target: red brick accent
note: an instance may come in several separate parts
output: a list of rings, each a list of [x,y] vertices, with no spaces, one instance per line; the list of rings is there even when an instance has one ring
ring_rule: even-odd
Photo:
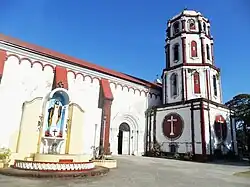
[[[111,113],[111,109],[112,101],[110,100],[104,100],[104,107],[103,105],[104,115],[106,116],[104,132],[104,153],[106,154],[110,154],[110,144],[109,140],[110,134],[110,123]]]
[[[104,98],[108,100],[113,100],[113,96],[110,86],[109,81],[106,79],[101,79],[101,84],[103,91]]]
[[[182,50],[183,60],[183,64],[186,64],[186,37],[183,37],[182,40]]]
[[[204,106],[203,101],[201,101],[200,106],[201,110],[200,111],[200,121],[201,127],[200,125],[201,130],[201,134],[202,150],[202,154],[205,158],[206,154],[206,147],[205,132],[205,125],[204,110]]]
[[[211,52],[212,60],[212,64],[214,64],[214,46],[212,42],[211,45]]]
[[[200,88],[200,76],[198,72],[195,72],[193,76],[194,91],[195,94],[200,94],[201,93]]]
[[[184,77],[185,83],[184,81],[185,85],[185,100],[188,100],[188,96],[187,85],[187,73],[185,68],[184,71]]]
[[[7,58],[7,54],[6,51],[2,50],[0,50],[0,76],[2,76],[3,75],[4,67],[5,62]]]
[[[106,154],[110,154],[110,144],[109,140],[110,132],[110,125],[111,111],[111,107],[113,99],[113,95],[111,90],[109,81],[106,79],[101,79],[100,84],[101,84],[103,99],[103,117],[105,117],[105,120],[104,118],[102,119],[104,123],[104,127],[103,132],[100,133],[105,136],[103,136],[104,142],[104,153]]]
[[[59,163],[73,163],[73,159],[61,159],[60,158]]]
[[[193,57],[197,57],[197,43],[194,41],[192,41],[191,44],[191,56]]]
[[[67,89],[68,89],[67,71],[67,69],[63,67],[59,66],[56,66],[54,76],[53,90],[54,89],[58,87],[61,87]]]
[[[209,73],[207,69],[206,71],[206,85],[207,95],[207,99],[210,100],[210,93],[211,95],[210,90],[210,76],[207,74]]]
[[[202,58],[202,63],[205,64],[205,49],[204,42],[204,38],[201,38],[201,44]]]

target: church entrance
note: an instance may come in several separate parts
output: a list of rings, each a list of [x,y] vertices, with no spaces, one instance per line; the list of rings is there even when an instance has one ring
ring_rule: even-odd
[[[127,123],[123,123],[119,126],[118,141],[118,154],[120,154],[129,155],[130,153],[130,127]]]

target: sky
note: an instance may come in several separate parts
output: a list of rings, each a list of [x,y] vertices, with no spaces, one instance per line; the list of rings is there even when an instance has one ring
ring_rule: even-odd
[[[250,2],[247,0],[177,0],[173,1],[163,0],[54,0],[1,0],[0,23],[0,33],[20,39],[27,42],[35,44],[72,56],[109,68],[121,72],[145,79],[149,81],[154,81],[157,75],[161,75],[166,63],[164,49],[166,24],[169,19],[179,13],[185,8],[199,11],[211,21],[211,33],[214,38],[214,47],[215,63],[217,67],[221,68],[223,95],[224,103],[239,93],[250,93],[250,62],[249,58],[250,52]]]

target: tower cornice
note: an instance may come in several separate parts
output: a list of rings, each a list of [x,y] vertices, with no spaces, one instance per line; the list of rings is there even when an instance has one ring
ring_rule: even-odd
[[[181,64],[174,66],[163,69],[163,71],[171,71],[176,69],[181,68],[181,67],[186,69],[192,67],[199,67],[210,68],[216,70],[218,72],[222,71],[219,69],[221,68],[218,68],[215,66],[211,64],[207,63],[202,64],[192,63],[187,63],[184,65],[185,64]]]
[[[192,34],[190,35],[204,34],[204,36],[211,40],[213,40],[213,37],[206,34],[202,33],[198,31],[182,31],[180,32],[174,36],[166,38],[166,40],[164,41],[172,40],[183,35],[184,34]]]

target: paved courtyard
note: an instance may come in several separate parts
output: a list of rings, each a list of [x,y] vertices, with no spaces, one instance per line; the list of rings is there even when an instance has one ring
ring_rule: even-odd
[[[128,156],[118,156],[117,159],[119,168],[110,171],[107,176],[94,178],[84,179],[33,179],[9,177],[0,175],[0,186],[3,187],[73,187],[83,187],[87,186],[98,187],[147,187],[147,186],[154,187],[228,187],[250,187],[250,178],[246,178],[233,176],[234,172],[246,171],[250,166],[242,166],[215,164],[209,164],[188,162],[163,159]]]

